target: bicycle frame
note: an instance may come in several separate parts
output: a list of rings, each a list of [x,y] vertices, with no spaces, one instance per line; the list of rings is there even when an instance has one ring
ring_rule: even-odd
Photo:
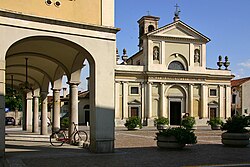
[[[65,141],[64,142],[70,141],[69,140],[74,134],[78,132],[78,130],[76,126],[78,125],[73,122],[74,128],[73,132],[69,135],[71,136],[66,135],[66,131],[65,133],[66,130],[62,130],[65,136]],[[63,140],[62,139],[62,141],[63,141]]]

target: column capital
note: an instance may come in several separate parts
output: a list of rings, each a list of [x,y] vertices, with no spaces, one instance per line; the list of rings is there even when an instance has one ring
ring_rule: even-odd
[[[128,81],[121,81],[122,84],[128,84]]]
[[[123,82],[119,81],[115,81],[116,84],[121,84]]]
[[[77,86],[82,82],[78,82],[70,81],[66,83],[69,85],[77,85]]]
[[[194,86],[194,83],[189,83],[188,85],[190,86]]]
[[[57,92],[55,91],[60,91],[62,89],[58,88],[51,88],[51,90]]]
[[[149,81],[147,82],[146,83],[146,84],[151,85],[154,83]]]

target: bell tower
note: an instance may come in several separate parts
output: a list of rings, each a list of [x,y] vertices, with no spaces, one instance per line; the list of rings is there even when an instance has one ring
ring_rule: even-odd
[[[144,34],[146,34],[155,30],[158,29],[158,22],[160,18],[158,17],[147,15],[148,16],[143,16],[142,18],[137,21],[139,25],[139,50],[141,50],[143,45],[143,41],[142,36],[143,38]]]

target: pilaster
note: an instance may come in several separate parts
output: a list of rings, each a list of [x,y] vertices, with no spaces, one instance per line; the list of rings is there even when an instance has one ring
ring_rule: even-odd
[[[147,95],[146,99],[147,109],[146,108],[147,114],[147,118],[150,119],[151,119],[152,115],[152,82],[147,82]]]
[[[225,111],[225,119],[229,117],[231,117],[231,86],[230,85],[226,85],[226,89],[225,87],[226,91],[226,94],[225,92],[226,96],[226,101],[225,99],[226,103],[225,101],[226,104]]]
[[[189,115],[193,117],[194,116],[193,109],[194,104],[193,103],[194,100],[193,95],[193,85],[195,84],[189,84],[189,109],[188,113],[191,114]]]
[[[120,82],[115,82],[115,119],[121,119],[121,115],[120,112],[121,114],[120,109],[120,95],[119,97],[120,91]]]
[[[145,102],[145,83],[143,82],[140,83],[141,87],[141,104],[142,118],[144,120],[146,114],[145,113],[145,104],[144,106]]]
[[[128,96],[127,98],[128,94],[128,83],[126,82],[122,82],[122,93],[123,91],[122,96],[122,114],[123,112],[122,117],[124,119],[128,118],[128,100],[127,102]]]
[[[161,50],[160,54],[161,52],[160,58],[161,56],[161,60],[160,64],[165,64],[165,45],[166,47],[165,41],[161,41]]]
[[[208,118],[208,104],[207,106],[208,100],[207,100],[208,98],[208,88],[206,84],[201,84],[201,106],[202,118]]]
[[[165,113],[164,109],[166,108],[165,105],[165,98],[164,93],[165,87],[164,83],[160,83],[160,111],[158,116],[160,117],[164,117]]]
[[[223,118],[225,117],[225,110],[224,101],[225,103],[224,96],[224,85],[219,85],[219,108],[218,117]]]

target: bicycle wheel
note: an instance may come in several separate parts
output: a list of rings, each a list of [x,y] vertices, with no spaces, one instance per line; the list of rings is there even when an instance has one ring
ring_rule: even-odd
[[[74,142],[77,143],[82,142],[86,142],[88,139],[88,134],[84,131],[80,131],[82,130],[78,131],[74,134]]]
[[[66,140],[66,137],[63,131],[59,131],[57,132],[53,132],[50,136],[50,141],[51,145],[56,146],[62,146]]]

